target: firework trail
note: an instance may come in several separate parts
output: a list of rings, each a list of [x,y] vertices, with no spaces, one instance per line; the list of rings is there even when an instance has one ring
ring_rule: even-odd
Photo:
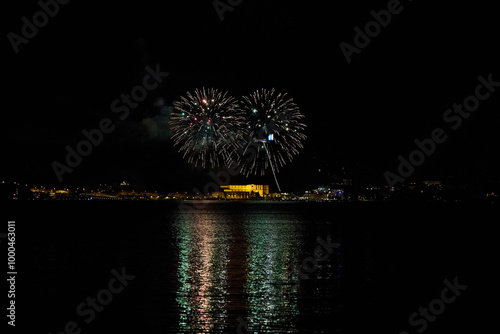
[[[262,89],[242,98],[241,106],[246,115],[246,122],[247,134],[243,136],[244,140],[243,148],[239,150],[238,162],[241,167],[241,172],[247,176],[251,173],[264,175],[269,166],[277,179],[275,173],[279,172],[279,168],[292,161],[294,156],[303,148],[302,141],[307,137],[303,132],[307,126],[299,121],[304,117],[297,106],[286,94],[278,93],[273,90]]]
[[[174,146],[180,146],[179,150],[188,161],[196,166],[200,164],[204,169],[207,163],[212,167],[218,166],[222,163],[228,163],[229,159],[234,156],[241,143],[241,137],[246,134],[244,114],[234,97],[227,96],[227,92],[222,92],[213,88],[207,89],[203,88],[200,90],[196,88],[193,94],[189,92],[174,103],[174,108],[169,121],[171,128]]]

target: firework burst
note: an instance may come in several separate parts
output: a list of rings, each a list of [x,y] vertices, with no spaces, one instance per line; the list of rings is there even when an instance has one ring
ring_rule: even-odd
[[[261,89],[243,98],[241,105],[246,115],[246,121],[247,133],[244,137],[245,141],[238,158],[242,173],[247,175],[251,173],[264,175],[266,170],[270,167],[274,173],[279,171],[279,168],[292,161],[294,156],[303,148],[302,141],[307,137],[303,132],[307,126],[299,121],[304,117],[297,106],[286,94],[278,93],[273,90]]]
[[[218,166],[222,163],[227,163],[239,146],[241,136],[246,133],[244,115],[237,102],[233,97],[227,96],[227,92],[222,92],[213,88],[207,89],[203,88],[200,90],[196,88],[193,94],[189,92],[178,101],[174,103],[174,110],[171,115],[169,123],[171,127],[173,141],[175,146],[180,146],[179,150],[188,161],[196,166],[200,164],[204,169],[207,163],[212,167]]]

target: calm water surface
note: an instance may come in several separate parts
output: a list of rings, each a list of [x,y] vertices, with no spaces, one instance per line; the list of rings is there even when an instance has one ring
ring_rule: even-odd
[[[180,332],[225,332],[239,326],[241,330],[255,331],[261,333],[297,333],[305,316],[313,316],[318,314],[331,315],[342,309],[342,299],[334,297],[342,280],[342,248],[336,246],[342,243],[342,237],[331,220],[313,220],[305,215],[297,214],[293,203],[275,204],[271,203],[245,204],[230,205],[211,204],[200,210],[189,210],[173,214],[168,219],[176,245],[175,260],[177,264],[177,304],[179,316],[178,324]],[[308,291],[306,285],[300,281],[315,280],[322,291]]]
[[[447,206],[432,214],[427,206],[396,211],[390,206],[361,204],[244,202],[178,203],[74,203],[32,203],[29,207],[17,208],[19,261],[23,275],[19,278],[21,314],[25,314],[24,323],[35,324],[40,331],[59,333],[69,321],[75,321],[83,333],[121,332],[160,333],[356,333],[370,330],[397,333],[408,328],[408,315],[439,294],[445,278],[461,277],[462,281],[474,282],[476,272],[485,267],[482,262],[490,244],[473,242],[483,232],[475,228],[458,228],[453,219],[465,214]],[[122,268],[135,277],[123,291],[117,295],[88,323],[76,311],[76,307],[105,288],[112,277],[111,270]],[[443,321],[432,325],[438,330],[447,323]],[[454,314],[460,318],[462,312],[458,307]]]

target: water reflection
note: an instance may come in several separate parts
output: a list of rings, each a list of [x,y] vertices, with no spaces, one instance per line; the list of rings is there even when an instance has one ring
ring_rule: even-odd
[[[289,212],[272,212],[251,210],[219,209],[207,209],[178,212],[172,219],[176,241],[177,253],[172,255],[178,258],[176,296],[178,311],[178,333],[297,333],[319,326],[320,318],[337,313],[342,304],[336,280],[341,281],[342,259],[335,253],[320,263],[310,279],[304,280],[301,276],[300,265],[305,257],[313,255],[314,248],[318,247],[317,235],[330,242],[330,231],[317,231],[313,225],[298,220],[297,215]]]
[[[268,333],[292,333],[297,332],[294,320],[299,313],[297,305],[298,293],[298,267],[294,265],[299,262],[298,256],[300,251],[301,239],[298,235],[298,225],[291,220],[283,219],[270,221],[268,218],[259,220],[251,219],[246,224],[246,234],[249,244],[248,248],[247,265],[248,278],[245,286],[248,297],[249,310],[247,320],[249,332]]]
[[[226,302],[226,291],[228,252],[229,247],[227,226],[222,222],[218,222],[212,219],[208,213],[194,212],[186,213],[174,222],[177,234],[177,243],[179,250],[179,263],[177,275],[179,286],[176,299],[180,308],[179,319],[179,329],[185,333],[222,333],[227,325]]]

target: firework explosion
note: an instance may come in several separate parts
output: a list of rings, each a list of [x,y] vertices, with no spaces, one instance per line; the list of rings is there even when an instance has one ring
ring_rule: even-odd
[[[262,176],[270,166],[274,174],[279,171],[278,167],[285,165],[287,161],[291,162],[293,158],[303,147],[302,142],[306,137],[302,132],[307,126],[299,121],[303,117],[298,107],[291,98],[287,98],[286,94],[276,93],[274,89],[270,90],[262,89],[242,98],[242,108],[246,115],[246,125],[248,133],[244,136],[245,142],[238,158],[242,173],[246,175],[259,172]]]
[[[188,159],[188,163],[200,164],[204,168],[208,162],[212,168],[228,161],[238,148],[239,138],[246,133],[245,127],[245,117],[236,100],[224,93],[212,88],[208,89],[195,90],[193,95],[189,91],[186,97],[182,97],[174,105],[175,110],[172,112],[169,123],[171,127],[173,141],[175,146],[180,146],[179,152],[183,153],[183,157]]]

